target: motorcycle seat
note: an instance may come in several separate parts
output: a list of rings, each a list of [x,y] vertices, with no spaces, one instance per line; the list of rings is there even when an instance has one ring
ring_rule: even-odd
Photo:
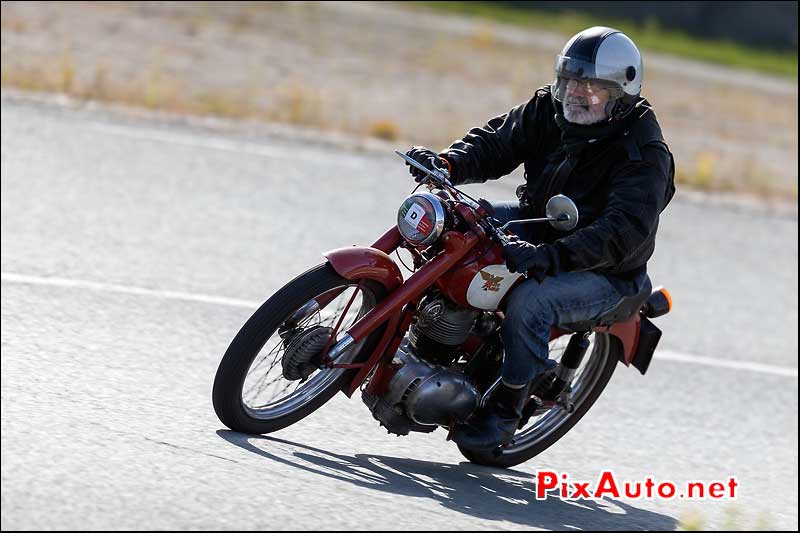
[[[634,314],[638,312],[648,299],[652,292],[652,284],[648,275],[640,291],[635,295],[628,297],[623,297],[614,307],[592,320],[582,321],[574,323],[558,325],[559,329],[575,332],[583,332],[590,331],[596,327],[607,326],[630,319]]]

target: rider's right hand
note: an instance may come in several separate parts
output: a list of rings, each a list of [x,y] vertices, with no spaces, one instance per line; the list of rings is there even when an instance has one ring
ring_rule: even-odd
[[[447,163],[434,152],[427,148],[420,146],[415,146],[405,154],[430,170],[439,170],[448,168]],[[421,182],[427,175],[421,170],[406,163],[409,167],[409,172],[414,178],[416,182]]]
[[[504,243],[502,253],[510,272],[526,273],[541,283],[546,276],[553,276],[558,274],[560,268],[558,255],[555,247],[549,244],[536,245],[519,239],[509,239]]]

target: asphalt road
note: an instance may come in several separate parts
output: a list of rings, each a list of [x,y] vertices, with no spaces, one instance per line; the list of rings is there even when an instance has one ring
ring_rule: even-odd
[[[671,290],[675,311],[658,322],[665,335],[647,377],[620,366],[603,396],[576,428],[542,456],[508,471],[467,464],[442,431],[402,438],[385,435],[360,401],[338,397],[309,418],[270,437],[251,437],[224,430],[211,407],[211,386],[222,352],[255,306],[296,274],[321,261],[321,251],[354,243],[367,244],[391,223],[411,184],[400,158],[369,151],[360,153],[278,137],[214,132],[202,128],[127,120],[103,112],[73,110],[3,98],[2,107],[2,529],[52,529],[193,528],[204,529],[675,529],[681,520],[701,520],[706,527],[797,528],[797,351],[797,217],[790,212],[728,206],[678,195],[663,216],[651,277]],[[618,499],[577,502],[533,498],[533,473],[540,468],[569,473],[573,480],[592,480],[609,467],[628,480],[714,481],[736,476],[741,488],[735,501],[654,501]],[[517,181],[513,178],[470,190],[491,198],[509,198]]]

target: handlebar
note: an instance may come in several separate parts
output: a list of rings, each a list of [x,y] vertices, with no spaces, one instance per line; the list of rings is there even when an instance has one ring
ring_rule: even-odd
[[[405,160],[410,165],[426,173],[434,182],[434,183],[442,188],[450,189],[454,189],[451,182],[449,180],[449,172],[445,169],[434,169],[436,170],[429,169],[415,160],[399,151],[395,150],[395,153]]]
[[[473,219],[472,224],[478,223],[494,241],[504,246],[510,242],[513,237],[506,234],[506,229],[510,224],[515,223],[554,221],[566,220],[561,217],[555,218],[551,217],[510,221],[502,225],[492,217],[493,210],[488,201],[481,199],[477,201],[465,193],[458,190],[449,179],[449,172],[445,169],[430,169],[400,151],[395,150],[395,153],[405,160],[408,164],[424,172],[432,184],[450,193],[457,202],[467,203],[466,198],[474,204],[471,208],[481,206],[488,216],[484,216],[478,221]]]

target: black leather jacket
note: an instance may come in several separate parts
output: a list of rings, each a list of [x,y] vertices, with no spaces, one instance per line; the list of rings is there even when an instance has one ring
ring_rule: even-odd
[[[548,227],[540,241],[557,249],[561,271],[596,270],[624,280],[633,280],[646,272],[646,262],[653,255],[659,216],[674,194],[674,162],[654,113],[646,100],[640,99],[632,111],[604,136],[585,143],[576,150],[574,145],[566,144],[555,116],[561,107],[551,99],[549,86],[538,90],[531,100],[491,120],[483,128],[472,128],[465,137],[440,154],[451,163],[452,177],[457,184],[481,182],[500,178],[524,163],[527,187],[521,203],[526,214],[541,216],[548,197],[561,192],[574,200],[579,210],[579,225],[567,234]]]

